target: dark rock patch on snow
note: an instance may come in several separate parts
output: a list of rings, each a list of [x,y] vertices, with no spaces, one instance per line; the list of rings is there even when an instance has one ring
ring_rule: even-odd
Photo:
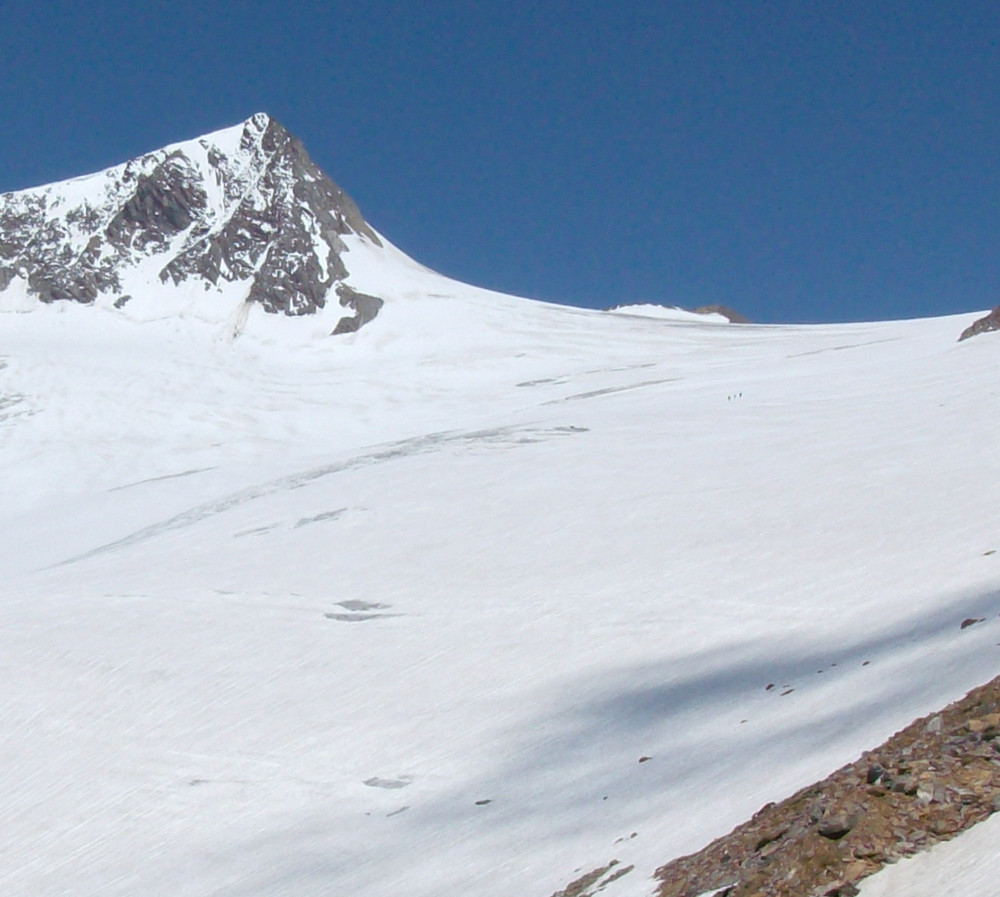
[[[345,284],[338,284],[336,291],[341,305],[354,311],[355,315],[342,317],[333,331],[333,335],[355,332],[375,318],[383,305],[383,299],[357,292]]]
[[[611,860],[607,865],[595,869],[581,876],[572,882],[564,889],[553,894],[552,897],[592,897],[604,889],[609,885],[633,871],[633,865],[621,866],[619,860]]]
[[[960,334],[958,341],[960,342],[972,337],[986,332],[1000,330],[1000,306],[996,306],[990,313],[975,321]]]

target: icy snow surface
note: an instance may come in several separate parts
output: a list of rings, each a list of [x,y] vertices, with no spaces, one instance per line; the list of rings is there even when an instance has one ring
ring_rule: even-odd
[[[324,321],[239,313],[148,316],[71,304],[35,307],[21,294],[0,307],[0,690],[0,893],[32,895],[366,895],[544,897],[613,858],[636,868],[603,892],[614,897],[650,894],[655,867],[726,832],[762,805],[828,773],[907,723],[1000,672],[1000,404],[996,374],[1000,339],[954,340],[973,317],[817,327],[735,326],[579,311],[487,293],[433,275],[394,250],[351,247],[352,284],[387,298],[379,318],[358,333],[332,339]]]

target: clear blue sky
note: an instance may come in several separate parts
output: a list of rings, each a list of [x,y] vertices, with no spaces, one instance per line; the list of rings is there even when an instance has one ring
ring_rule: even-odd
[[[3,4],[3,48],[0,57],[0,192],[98,170],[153,148],[241,121],[256,111],[268,111],[304,141],[314,159],[357,200],[367,218],[393,242],[428,266],[473,283],[546,300],[600,307],[631,301],[731,305],[757,321],[822,321],[921,316],[991,307],[1000,301],[1000,3],[991,2],[822,2],[671,0],[600,2],[281,2],[13,2]]]

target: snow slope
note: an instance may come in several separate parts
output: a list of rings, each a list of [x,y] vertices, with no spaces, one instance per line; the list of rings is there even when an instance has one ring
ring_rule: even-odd
[[[387,246],[354,251],[351,282],[386,298],[386,310],[360,332],[331,340],[317,320],[274,317],[252,308],[240,327],[192,314],[134,319],[108,308],[10,302],[0,317],[0,714],[0,890],[10,895],[154,895],[405,894],[546,896],[613,858],[636,867],[604,892],[624,897],[650,894],[654,867],[727,831],[761,806],[829,772],[911,720],[997,674],[1000,661],[1000,475],[996,338],[954,342],[971,317],[822,327],[730,326],[565,309],[485,292],[438,277]]]

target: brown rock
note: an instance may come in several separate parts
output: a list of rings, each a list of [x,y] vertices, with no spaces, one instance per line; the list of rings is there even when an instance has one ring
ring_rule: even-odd
[[[841,804],[832,806],[825,811],[819,822],[817,830],[820,835],[831,840],[838,840],[843,837],[856,827],[864,812],[858,805]]]
[[[994,331],[1000,329],[1000,305],[985,316],[975,321],[961,333],[957,341],[962,341],[985,332]]]

